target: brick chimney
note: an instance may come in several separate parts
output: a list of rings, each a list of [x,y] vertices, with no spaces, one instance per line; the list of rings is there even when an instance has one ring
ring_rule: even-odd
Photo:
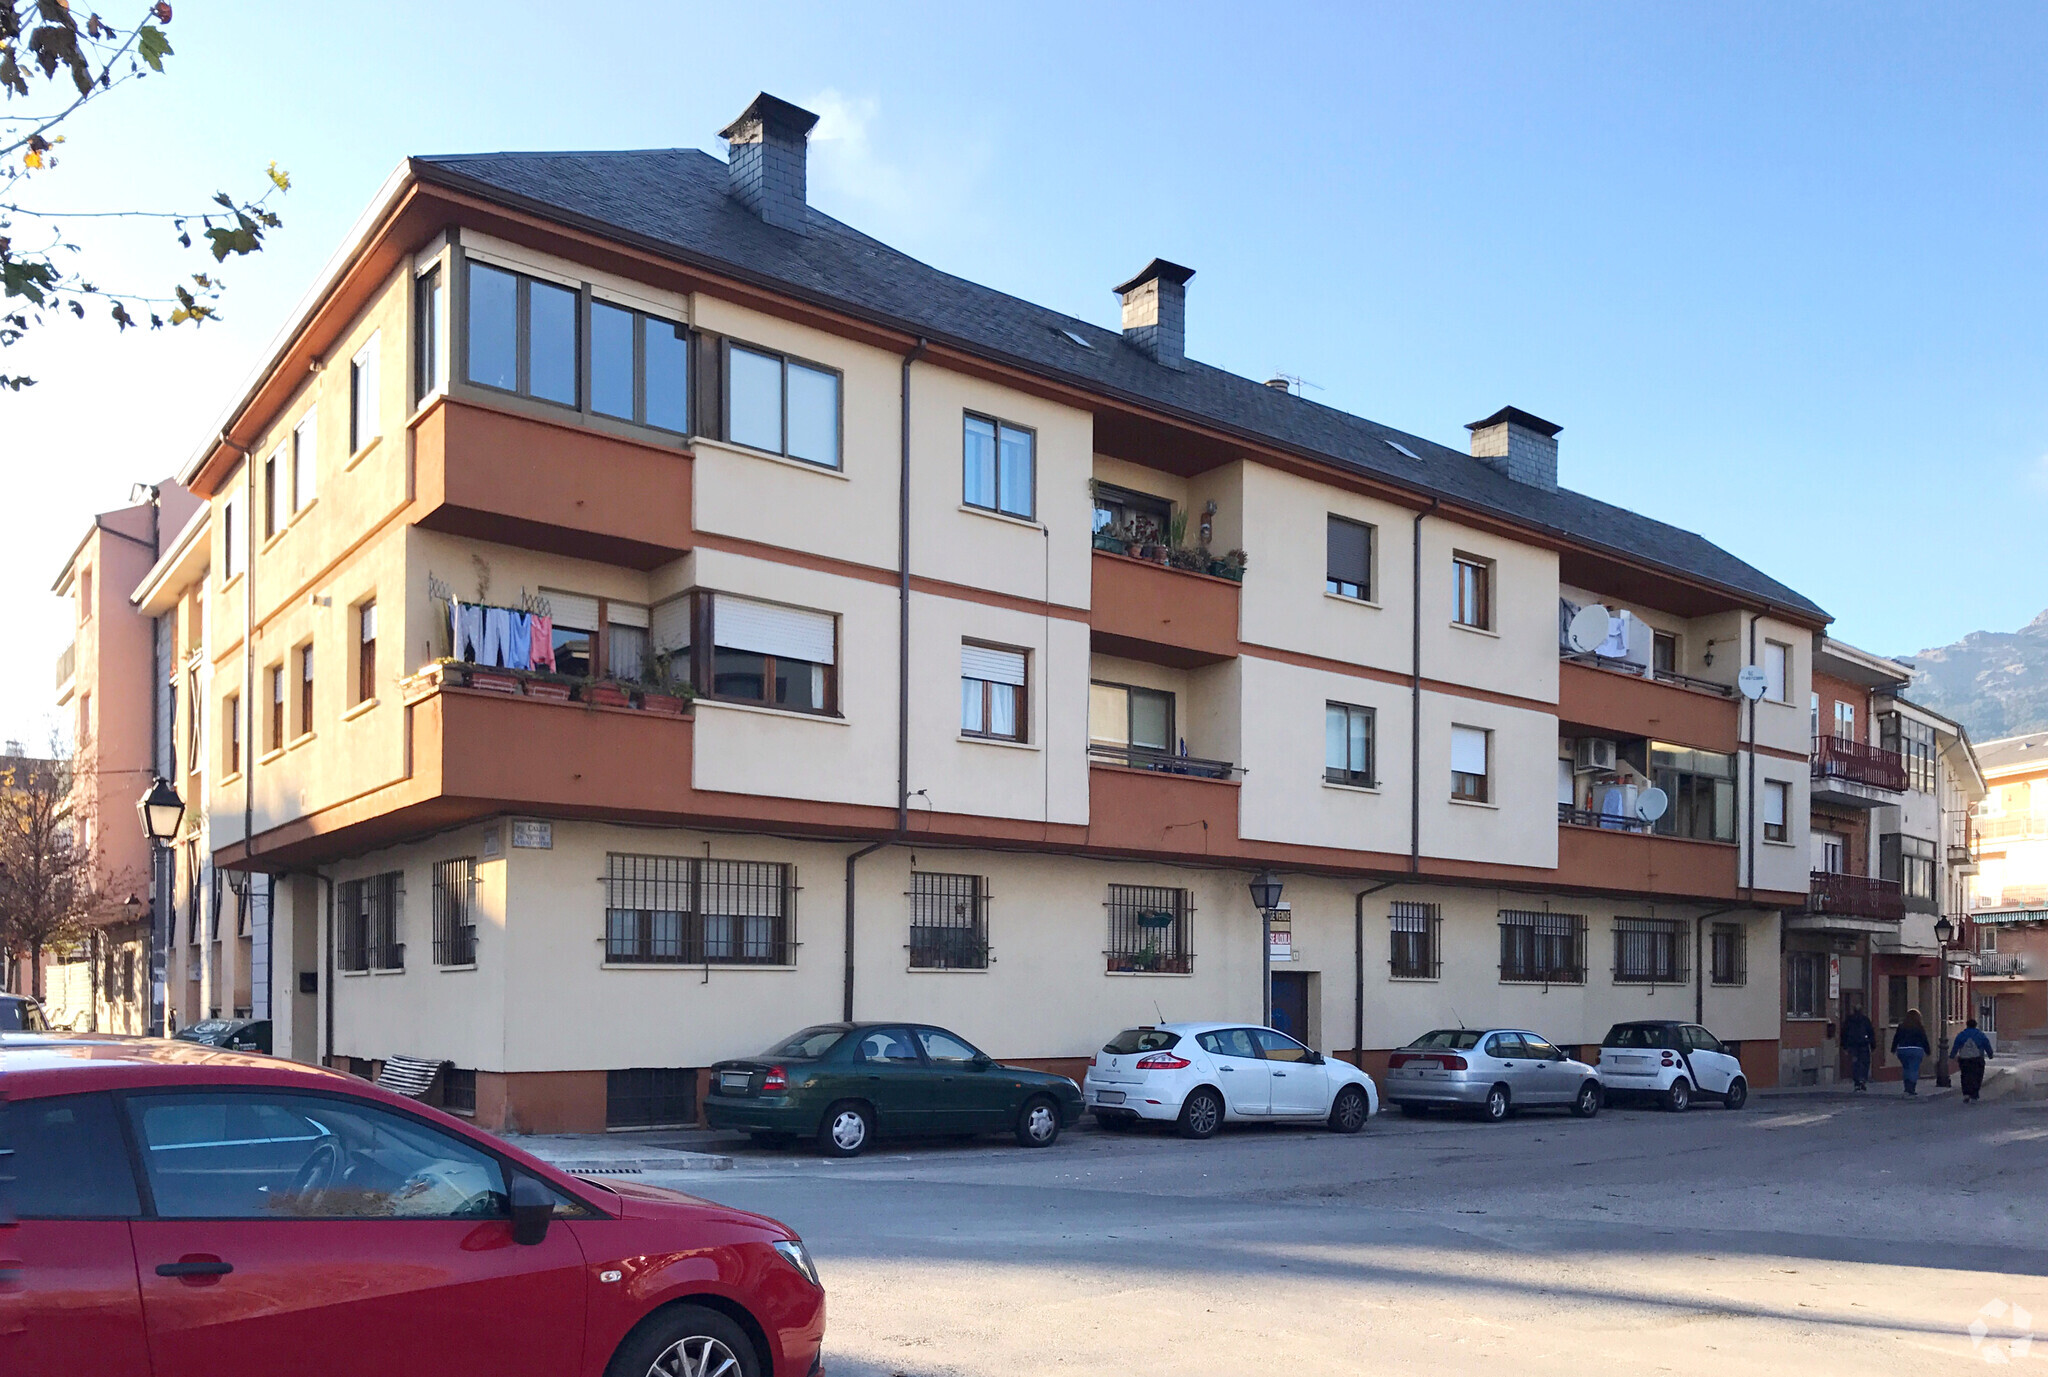
[[[1514,481],[1552,491],[1557,489],[1558,449],[1556,437],[1562,427],[1513,407],[1504,407],[1499,412],[1465,427],[1472,433],[1471,455]]]
[[[744,112],[720,133],[729,143],[729,194],[770,224],[800,233],[807,229],[807,139],[819,116],[764,92],[758,95]]]
[[[1178,370],[1185,366],[1185,284],[1194,274],[1194,270],[1156,257],[1130,280],[1114,289],[1122,299],[1122,332],[1125,340],[1159,363]]]

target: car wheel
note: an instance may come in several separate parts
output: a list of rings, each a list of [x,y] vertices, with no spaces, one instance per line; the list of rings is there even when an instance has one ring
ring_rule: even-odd
[[[1061,1129],[1061,1114],[1055,1103],[1047,1097],[1037,1096],[1027,1101],[1019,1115],[1016,1127],[1016,1138],[1019,1145],[1028,1148],[1048,1147],[1058,1140]]]
[[[1683,1112],[1688,1109],[1691,1098],[1691,1088],[1688,1081],[1681,1078],[1674,1081],[1664,1094],[1664,1108],[1671,1112]]]
[[[865,1149],[874,1135],[873,1112],[865,1105],[852,1101],[843,1101],[832,1106],[826,1111],[819,1134],[820,1145],[828,1155],[838,1157],[854,1157]]]
[[[1224,1111],[1220,1096],[1213,1090],[1203,1087],[1191,1092],[1185,1100],[1178,1121],[1178,1129],[1181,1136],[1192,1139],[1207,1139],[1215,1135],[1222,1122]]]
[[[728,1377],[762,1377],[764,1370],[752,1341],[734,1320],[716,1311],[693,1305],[681,1305],[656,1313],[627,1337],[606,1369],[606,1377],[677,1377],[681,1374],[723,1373]]]
[[[1572,1113],[1578,1117],[1585,1118],[1594,1117],[1599,1111],[1603,1104],[1602,1088],[1598,1082],[1590,1080],[1583,1083],[1572,1105]]]
[[[1094,1117],[1097,1127],[1105,1132],[1118,1133],[1128,1132],[1137,1122],[1133,1116],[1120,1114],[1110,1115],[1097,1113]]]
[[[1415,1102],[1401,1102],[1399,1106],[1400,1110],[1404,1116],[1416,1118],[1424,1117],[1428,1112],[1429,1107],[1423,1103]]]
[[[1340,1091],[1333,1105],[1328,1122],[1331,1130],[1343,1134],[1355,1134],[1363,1128],[1369,1116],[1369,1104],[1364,1091],[1355,1085],[1346,1087]]]
[[[1722,1101],[1725,1108],[1731,1110],[1740,1110],[1746,1104],[1747,1092],[1746,1081],[1738,1076],[1731,1084]]]
[[[1495,1085],[1489,1091],[1482,1109],[1482,1115],[1489,1122],[1500,1122],[1509,1116],[1511,1109],[1511,1095],[1506,1085]]]

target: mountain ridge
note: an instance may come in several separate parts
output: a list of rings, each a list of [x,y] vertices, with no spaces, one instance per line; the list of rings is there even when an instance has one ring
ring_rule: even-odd
[[[1975,631],[1950,644],[1901,657],[1917,665],[1907,692],[1911,699],[1962,724],[1976,743],[2048,728],[2048,608],[2018,631]]]

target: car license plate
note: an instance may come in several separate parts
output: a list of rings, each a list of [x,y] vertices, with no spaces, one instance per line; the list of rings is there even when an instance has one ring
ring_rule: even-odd
[[[721,1076],[720,1085],[723,1090],[746,1090],[751,1084],[751,1073],[745,1072],[723,1072]]]
[[[1097,1091],[1097,1103],[1119,1105],[1124,1103],[1126,1097],[1124,1092],[1116,1091]]]

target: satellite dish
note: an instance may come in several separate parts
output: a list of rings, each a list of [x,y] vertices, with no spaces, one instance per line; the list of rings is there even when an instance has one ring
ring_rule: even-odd
[[[1653,786],[1640,791],[1637,796],[1635,810],[1638,818],[1645,823],[1654,823],[1664,815],[1668,808],[1668,795],[1660,788]]]
[[[1610,613],[1606,607],[1596,603],[1582,608],[1571,617],[1567,627],[1567,643],[1575,653],[1591,653],[1606,641],[1610,633]]]
[[[1762,698],[1767,688],[1767,676],[1761,667],[1754,665],[1747,665],[1742,668],[1738,675],[1737,686],[1743,697],[1753,702]]]

